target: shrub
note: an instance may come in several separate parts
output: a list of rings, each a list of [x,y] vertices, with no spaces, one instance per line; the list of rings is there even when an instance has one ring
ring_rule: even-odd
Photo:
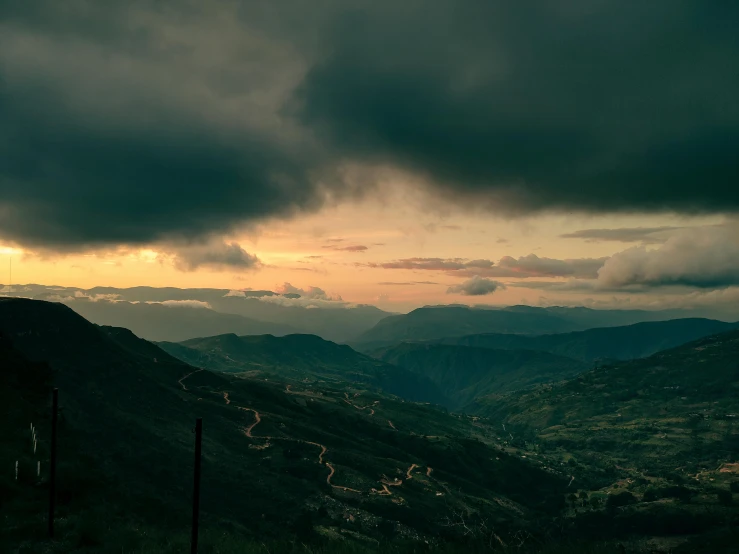
[[[612,511],[619,507],[631,505],[636,503],[637,501],[636,497],[630,492],[626,491],[622,491],[624,492],[609,495],[606,501],[606,508],[610,511]]]
[[[689,503],[694,495],[694,491],[686,487],[677,485],[661,488],[659,491],[659,496],[662,498],[674,498],[680,500],[678,501]]]
[[[717,496],[718,500],[721,505],[728,506],[732,505],[733,501],[733,496],[731,491],[727,490],[718,491]]]
[[[649,488],[644,492],[643,499],[644,502],[653,502],[659,499],[659,494],[657,490],[652,488]]]

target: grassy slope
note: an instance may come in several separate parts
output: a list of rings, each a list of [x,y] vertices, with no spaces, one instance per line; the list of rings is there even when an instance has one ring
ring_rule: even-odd
[[[736,508],[721,505],[716,495],[728,493],[732,482],[739,482],[739,341],[739,330],[702,339],[643,359],[599,367],[561,384],[543,386],[521,395],[500,395],[479,399],[474,408],[502,425],[510,435],[510,446],[524,441],[552,463],[561,464],[580,476],[587,476],[597,485],[572,504],[573,513],[580,511],[592,516],[591,533],[603,533],[608,526],[595,512],[610,495],[626,491],[635,495],[638,503],[618,512],[622,525],[637,530],[660,534],[700,533],[710,525],[737,517]]]
[[[525,388],[538,383],[562,380],[588,369],[588,365],[577,360],[543,352],[524,350],[496,350],[463,346],[420,343],[402,343],[372,352],[375,357],[427,377],[437,384],[453,402],[456,408],[463,407],[480,395],[508,392]]]
[[[7,552],[25,540],[30,551],[67,551],[87,545],[98,551],[134,551],[149,540],[141,529],[170,534],[187,527],[192,464],[193,421],[197,415],[204,418],[202,511],[204,531],[269,541],[289,533],[363,537],[372,542],[390,534],[396,540],[423,537],[433,540],[462,536],[456,526],[443,526],[448,513],[485,514],[510,531],[557,509],[565,484],[563,478],[498,450],[472,421],[429,406],[414,404],[346,385],[292,386],[289,392],[284,382],[216,375],[208,371],[198,371],[123,330],[95,327],[62,305],[20,300],[1,300],[0,305],[0,332],[13,342],[13,354],[21,366],[43,368],[24,359],[48,360],[54,375],[37,370],[40,384],[46,377],[60,388],[60,402],[59,541],[55,547],[36,543],[30,528],[43,528],[43,517],[17,519],[21,504],[43,515],[43,501],[30,483],[21,497],[3,505],[2,534]],[[17,436],[3,432],[3,448],[18,448]],[[386,476],[391,495],[376,494]],[[346,512],[355,518],[347,530],[342,522]],[[18,410],[20,420],[34,416]],[[42,449],[48,448],[47,438],[41,438]],[[326,481],[332,467],[334,472],[331,484]],[[321,444],[327,450],[320,461]]]
[[[247,372],[254,377],[269,377],[311,382],[320,381],[334,384],[347,382],[360,383],[401,397],[407,400],[429,402],[441,405],[449,405],[449,401],[436,385],[426,377],[415,374],[405,369],[382,362],[357,352],[345,345],[338,345],[314,335],[289,335],[281,338],[268,335],[239,337],[233,334],[218,336],[188,340],[182,343],[160,343],[163,349],[188,363],[216,371],[229,372]]]

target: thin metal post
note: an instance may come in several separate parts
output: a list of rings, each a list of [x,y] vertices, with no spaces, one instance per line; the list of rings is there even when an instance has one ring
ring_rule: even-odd
[[[49,537],[53,539],[54,533],[54,517],[56,494],[56,471],[57,427],[58,399],[58,389],[54,387],[53,392],[52,425],[51,450],[50,463],[49,498],[48,531]]]
[[[201,466],[202,423],[202,418],[197,418],[195,431],[196,435],[194,469],[193,509],[192,516],[192,527],[191,554],[197,554],[198,548],[199,516],[200,488]]]

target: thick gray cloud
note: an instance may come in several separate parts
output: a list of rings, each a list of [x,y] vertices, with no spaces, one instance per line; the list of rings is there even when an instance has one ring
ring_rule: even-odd
[[[574,277],[588,279],[595,279],[598,275],[598,271],[603,265],[607,258],[596,258],[568,259],[563,260],[541,257],[534,254],[516,258],[509,256],[502,257],[497,265],[492,261],[487,259],[469,260],[458,258],[422,258],[418,257],[395,260],[390,262],[362,264],[373,268],[440,271],[444,271],[453,276],[473,276],[523,278],[542,277]]]
[[[442,0],[432,3],[412,2],[373,2],[372,8],[339,17],[325,39],[329,56],[311,67],[299,89],[298,113],[345,157],[394,164],[426,176],[452,201],[468,200],[513,211],[572,209],[593,211],[673,209],[688,212],[735,210],[739,209],[739,102],[739,74],[735,69],[739,46],[734,25],[739,13],[739,3],[684,0],[626,3],[616,0],[519,3],[505,2]]]
[[[702,288],[715,288],[739,285],[739,223],[728,223],[724,225],[686,229],[677,233],[656,249],[649,249],[643,246],[632,247],[610,257],[599,271],[598,280],[599,286],[610,288],[640,285],[651,287],[670,285],[679,285]]]
[[[183,271],[194,271],[201,267],[218,270],[244,270],[257,268],[262,264],[256,256],[248,253],[238,243],[212,242],[177,248],[174,253],[174,266]]]
[[[0,235],[23,244],[66,248],[154,242],[203,236],[275,215],[286,216],[371,188],[365,179],[352,187],[341,177],[345,164],[395,166],[426,178],[448,201],[498,209],[510,214],[543,210],[644,210],[719,211],[739,209],[739,103],[739,75],[734,69],[739,50],[734,24],[739,14],[739,3],[672,0],[624,4],[615,0],[542,2],[531,5],[471,0],[341,2],[337,0],[235,3],[225,1],[161,3],[146,0],[4,2],[0,36]]]
[[[598,276],[598,271],[608,258],[587,258],[562,260],[543,257],[539,257],[533,253],[516,259],[507,255],[500,260],[497,267],[500,271],[499,276],[516,277],[571,277],[593,279]]]
[[[268,8],[259,20],[228,2],[162,4],[144,1],[99,3],[81,0],[74,2],[3,3],[4,16],[0,28],[0,235],[24,244],[74,248],[121,243],[140,243],[198,237],[230,228],[233,224],[318,208],[327,192],[340,197],[347,190],[318,172],[326,159],[307,132],[277,113],[300,77],[306,61],[295,46],[270,27]]]
[[[566,238],[583,239],[587,242],[599,242],[603,241],[626,242],[641,242],[647,244],[656,244],[665,242],[671,232],[682,229],[682,227],[664,226],[659,227],[640,227],[604,229],[585,229],[560,235],[561,238]]]
[[[480,296],[490,294],[499,289],[504,289],[505,287],[502,283],[478,276],[473,276],[473,277],[457,285],[452,286],[447,289],[447,294],[461,294],[467,296]]]

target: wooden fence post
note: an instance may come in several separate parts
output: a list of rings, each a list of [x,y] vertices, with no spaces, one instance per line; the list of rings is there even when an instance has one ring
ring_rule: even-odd
[[[54,387],[53,392],[52,423],[51,452],[50,463],[49,498],[48,529],[49,538],[53,538],[54,534],[54,515],[56,495],[56,460],[57,438],[57,424],[58,402],[58,389]]]
[[[197,418],[195,431],[196,435],[195,449],[194,470],[193,504],[192,523],[191,554],[197,554],[198,548],[199,522],[200,485],[201,471],[201,456],[202,434],[202,418]]]

